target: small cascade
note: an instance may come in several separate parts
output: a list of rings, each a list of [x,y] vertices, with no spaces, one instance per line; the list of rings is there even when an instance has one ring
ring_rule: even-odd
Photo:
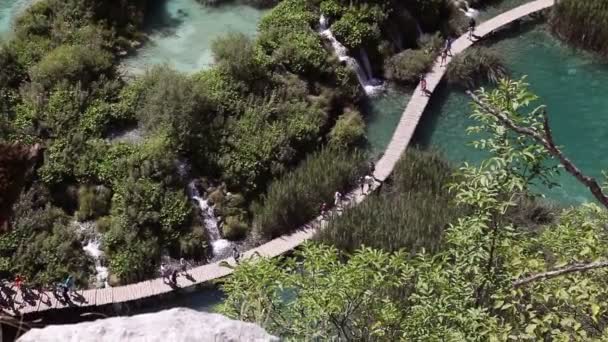
[[[86,243],[83,248],[84,252],[94,260],[96,272],[96,287],[109,287],[108,280],[109,272],[108,267],[104,266],[104,253],[101,248],[102,242],[102,238],[101,234],[97,232],[96,227],[94,222],[77,222],[73,223],[77,226],[85,238]]]
[[[415,24],[416,22],[417,38],[419,38],[423,35],[423,31],[419,22],[416,18],[414,18]]]
[[[355,71],[359,82],[367,95],[374,95],[384,90],[384,87],[379,80],[374,79],[368,76],[366,72],[355,58],[348,56],[346,47],[339,42],[328,27],[328,21],[322,14],[319,20],[320,35],[329,40],[339,60],[346,63],[351,68]],[[370,75],[371,73],[371,66],[370,69]],[[367,60],[368,64],[369,60]]]
[[[209,205],[208,200],[201,197],[199,192],[193,182],[191,182],[188,187],[189,193],[192,200],[196,202],[200,210],[202,219],[212,248],[214,257],[213,260],[217,260],[229,256],[233,243],[225,239],[222,239],[218,225],[218,220],[214,212],[214,207]]]
[[[469,5],[468,1],[464,0],[457,0],[452,3],[457,6],[460,11],[464,13],[467,17],[475,19],[479,14],[479,11],[473,8]]]

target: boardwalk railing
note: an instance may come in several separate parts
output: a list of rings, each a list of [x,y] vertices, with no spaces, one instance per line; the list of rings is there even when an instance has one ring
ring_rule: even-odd
[[[160,295],[171,292],[177,287],[181,288],[193,286],[229,275],[234,270],[220,265],[221,261],[193,268],[189,271],[190,277],[178,277],[177,286],[171,286],[159,278],[128,285],[101,289],[94,289],[78,291],[73,301],[66,302],[59,296],[48,293],[37,294],[36,299],[29,299],[18,291],[14,296],[17,307],[17,313],[22,314],[73,307],[91,307],[131,301]],[[418,86],[415,91],[403,114],[390,142],[381,159],[377,162],[374,176],[382,182],[389,176],[397,162],[408,146],[423,113],[430,99],[430,95],[424,94]],[[267,257],[274,257],[292,250],[307,240],[312,238],[320,223],[318,219],[307,224],[295,233],[277,238],[250,250],[244,253],[244,259],[256,255]],[[521,18],[550,7],[554,4],[554,0],[536,0],[501,14],[479,25],[474,34],[479,38],[484,37],[495,30]],[[431,71],[426,75],[427,89],[431,94],[440,82],[446,70],[445,66],[441,66],[438,58]],[[453,55],[460,53],[475,43],[468,39],[466,34],[453,42],[452,49]],[[345,205],[355,205],[363,201],[369,192],[364,193],[359,188],[345,196]],[[222,261],[234,263],[234,259],[230,258]],[[24,306],[19,308],[19,302]],[[447,62],[452,61],[450,56]],[[6,312],[12,314],[16,312]]]

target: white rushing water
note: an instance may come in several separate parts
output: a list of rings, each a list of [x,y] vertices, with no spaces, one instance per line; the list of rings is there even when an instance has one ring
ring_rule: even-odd
[[[372,95],[377,94],[384,90],[384,87],[380,81],[371,77],[371,65],[366,53],[361,49],[361,57],[364,61],[367,71],[362,67],[356,59],[348,55],[346,47],[339,42],[328,27],[328,21],[322,14],[319,19],[320,35],[329,40],[339,60],[346,63],[356,74],[359,82],[367,95]]]
[[[79,228],[81,232],[85,237],[86,243],[83,248],[86,254],[90,256],[94,261],[96,272],[96,287],[109,287],[108,280],[109,272],[108,267],[104,266],[104,253],[101,248],[102,242],[102,235],[98,233],[94,222],[77,222],[73,223]]]
[[[196,187],[193,183],[189,183],[189,190],[191,198],[196,202],[200,210],[202,219],[213,251],[214,260],[228,256],[234,243],[222,238],[219,229],[217,216],[215,216],[214,207],[209,204],[208,200],[201,197]]]

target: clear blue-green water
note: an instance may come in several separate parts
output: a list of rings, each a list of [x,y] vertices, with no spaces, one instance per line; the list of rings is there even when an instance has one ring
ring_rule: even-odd
[[[126,59],[122,66],[130,73],[135,74],[141,73],[151,66],[161,64],[167,64],[180,71],[190,73],[208,68],[213,62],[211,51],[211,43],[221,35],[231,32],[239,32],[251,36],[255,35],[258,21],[266,11],[253,8],[249,6],[234,4],[228,4],[215,7],[203,6],[195,0],[167,0],[159,1],[159,5],[152,9],[153,13],[148,16],[150,20],[145,23],[145,30],[150,40],[132,56]]]
[[[401,115],[411,96],[409,92],[391,88],[378,97],[369,99],[367,104],[365,105],[366,135],[368,142],[368,149],[373,159],[377,159],[382,153],[388,145],[393,133],[397,126],[400,119]]]
[[[12,25],[15,19],[33,0],[0,0],[0,40],[6,40],[10,34],[12,29]]]
[[[608,98],[608,65],[601,63],[587,54],[566,47],[548,33],[543,25],[538,25],[517,34],[512,34],[491,45],[503,56],[514,78],[519,78],[525,75],[532,91],[541,97],[538,104],[547,104],[552,129],[557,143],[563,146],[564,151],[584,172],[597,177],[601,177],[601,170],[608,169]],[[443,86],[434,96],[417,131],[416,141],[423,146],[436,146],[443,150],[449,159],[456,162],[465,161],[479,161],[482,157],[482,153],[467,145],[474,138],[466,135],[464,130],[473,122],[467,117],[470,113],[469,101],[463,92]],[[591,194],[567,173],[563,172],[555,178],[561,186],[552,190],[542,189],[550,198],[569,204],[575,204],[591,200]]]

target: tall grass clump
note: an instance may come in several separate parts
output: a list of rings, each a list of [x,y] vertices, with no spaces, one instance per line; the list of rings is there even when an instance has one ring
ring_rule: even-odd
[[[604,0],[562,0],[556,2],[554,6],[550,21],[550,26],[553,33],[561,39],[577,47],[583,48],[598,53],[604,57],[608,57],[608,23],[608,1]]]
[[[325,149],[311,155],[297,168],[283,177],[271,183],[266,194],[262,197],[261,201],[252,205],[254,231],[260,238],[267,239],[274,238],[294,230],[318,215],[320,206],[323,202],[332,203],[335,191],[346,191],[352,188],[359,175],[365,171],[364,163],[365,159],[363,153],[334,149]]]
[[[446,80],[450,83],[470,88],[474,88],[483,83],[491,83],[496,84],[498,80],[507,76],[508,72],[503,59],[497,52],[490,48],[484,47],[477,47],[469,49],[464,52],[456,56],[448,65],[446,72]]]
[[[410,148],[397,164],[389,184],[385,185],[379,194],[372,196],[356,207],[345,211],[343,215],[332,220],[326,228],[319,232],[318,239],[351,253],[362,245],[394,252],[402,247],[414,253],[422,248],[431,251],[435,250],[440,246],[442,233],[446,226],[456,218],[459,212],[451,203],[452,197],[445,188],[452,178],[450,165],[436,152],[426,152]]]

